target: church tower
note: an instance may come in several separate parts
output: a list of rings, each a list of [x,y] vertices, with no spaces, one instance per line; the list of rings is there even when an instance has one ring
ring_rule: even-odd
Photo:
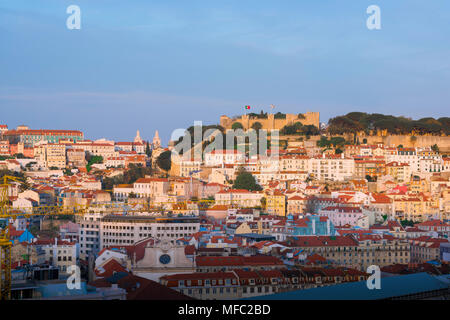
[[[159,136],[158,130],[156,130],[155,133],[155,135],[153,139],[152,145],[153,149],[157,149],[161,147],[161,142]]]
[[[134,139],[134,143],[143,143],[142,139],[141,139],[139,130],[137,130],[136,137]]]

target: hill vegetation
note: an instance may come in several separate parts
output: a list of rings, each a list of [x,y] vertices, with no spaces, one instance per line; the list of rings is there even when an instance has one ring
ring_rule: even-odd
[[[360,112],[352,112],[342,116],[338,116],[329,120],[328,133],[332,135],[355,133],[365,131],[367,135],[377,133],[375,132],[385,131],[390,134],[406,135],[413,133],[417,135],[423,135],[428,134],[435,135],[450,134],[450,117],[444,117],[436,119],[429,117],[416,120],[402,116],[398,117],[390,115],[376,114],[378,113],[371,114]]]

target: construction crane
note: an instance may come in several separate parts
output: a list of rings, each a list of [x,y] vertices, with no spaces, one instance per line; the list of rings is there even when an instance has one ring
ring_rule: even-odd
[[[10,299],[11,279],[11,243],[9,239],[9,226],[7,220],[5,225],[0,232],[0,300]],[[4,211],[9,205],[9,186],[8,181],[10,181],[22,183],[21,179],[12,176],[4,175],[2,178],[2,183],[0,186],[0,208],[2,216]]]
[[[106,208],[108,213],[138,213],[156,211],[161,211],[161,208],[152,208],[149,206],[135,206],[134,208],[120,203],[89,203],[82,205],[77,204],[57,206],[42,206],[30,208],[12,208],[9,203],[9,188],[12,182],[24,183],[21,179],[10,176],[3,176],[3,182],[0,186],[0,219],[5,219],[5,224],[0,231],[0,300],[9,300],[11,297],[11,255],[12,243],[9,236],[9,219],[15,219],[19,217],[29,218],[37,216],[50,216],[67,215],[82,216],[90,210],[97,208]],[[166,204],[177,205],[188,202],[201,204],[205,202],[209,204],[215,202],[211,200],[197,200],[193,201],[169,202]]]

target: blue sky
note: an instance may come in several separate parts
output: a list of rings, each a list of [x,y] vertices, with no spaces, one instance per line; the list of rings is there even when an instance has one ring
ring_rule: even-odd
[[[217,123],[221,114],[236,115],[245,112],[244,105],[252,105],[252,111],[270,111],[270,104],[276,105],[275,111],[290,113],[321,111],[321,121],[325,122],[331,117],[353,111],[379,112],[416,118],[449,116],[450,84],[450,1],[391,0],[351,1],[333,0],[309,1],[219,0],[199,1],[33,0],[0,0],[0,122],[13,127],[23,123],[33,128],[81,129],[87,138],[109,138],[119,140],[131,140],[139,128],[142,138],[151,139],[156,128],[166,144],[174,128],[188,128],[196,119],[208,124]],[[66,8],[73,3],[81,7],[81,30],[67,30],[66,25]],[[366,8],[373,3],[381,8],[381,30],[366,29]]]

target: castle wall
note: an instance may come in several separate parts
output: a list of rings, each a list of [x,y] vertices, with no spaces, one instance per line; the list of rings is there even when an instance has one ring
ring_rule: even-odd
[[[231,129],[233,124],[237,122],[240,122],[245,130],[250,129],[254,123],[258,122],[262,125],[262,129],[271,130],[281,130],[284,126],[293,124],[300,121],[304,125],[313,125],[319,128],[320,124],[320,112],[308,112],[304,114],[305,119],[299,119],[297,114],[286,114],[286,119],[275,119],[273,114],[268,114],[267,119],[252,119],[247,115],[243,115],[236,119],[232,119],[226,116],[221,116],[220,121],[220,125],[226,129]]]
[[[381,137],[377,136],[359,137],[361,143],[362,139],[366,138],[369,144],[375,143],[381,140],[385,145],[391,146],[395,146],[402,145],[406,148],[407,147],[428,147],[436,144],[441,151],[448,152],[450,151],[450,136],[416,136],[416,140],[414,141],[411,140],[411,136],[405,135],[391,135]]]
[[[396,135],[378,136],[374,136],[358,135],[359,142],[362,144],[364,139],[367,139],[367,143],[370,144],[382,143],[387,146],[392,146],[397,147],[398,145],[402,145],[406,148],[411,147],[429,147],[435,144],[438,146],[440,151],[445,152],[450,152],[450,136],[434,136],[428,135],[420,136],[416,136],[415,142],[413,138],[412,140],[410,135]],[[353,135],[352,134],[343,136],[348,140],[353,142]]]

